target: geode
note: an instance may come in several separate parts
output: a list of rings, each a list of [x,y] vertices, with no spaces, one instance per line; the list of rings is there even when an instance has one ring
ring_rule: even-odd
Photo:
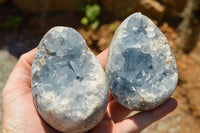
[[[35,105],[39,113],[43,119],[53,127],[58,130],[62,132],[72,133],[84,132],[92,128],[100,122],[103,117],[105,113],[109,98],[109,88],[107,78],[105,73],[98,60],[94,54],[90,51],[86,44],[84,40],[78,32],[71,28],[63,27],[54,27],[49,31],[45,34],[41,41],[35,54],[32,66],[32,80],[31,85],[32,89],[32,93]]]
[[[177,84],[178,77],[177,70],[176,62],[167,40],[165,36],[161,32],[157,26],[148,18],[140,13],[135,13],[126,18],[118,28],[111,42],[109,49],[106,67],[106,73],[108,78],[111,91],[115,99],[122,105],[132,110],[144,111],[145,110],[150,110],[160,105],[166,101],[172,94]]]

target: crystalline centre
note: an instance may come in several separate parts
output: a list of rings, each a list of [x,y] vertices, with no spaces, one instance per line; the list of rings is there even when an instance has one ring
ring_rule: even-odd
[[[178,78],[176,62],[167,40],[166,38],[150,19],[140,13],[135,13],[124,20],[117,30],[110,45],[109,50],[106,68],[106,71],[112,93],[116,100],[124,106],[130,109],[137,110],[150,110],[158,106],[164,102],[170,97],[174,90],[176,86]]]
[[[85,42],[78,32],[71,28],[63,27],[55,27],[48,31],[45,35],[41,41],[35,54],[34,59],[32,66],[32,80],[31,84],[33,97],[37,110],[44,120],[56,129],[62,132],[73,133],[83,132],[87,131],[92,128],[100,122],[103,117],[105,113],[109,98],[109,89],[106,75],[103,69],[97,59],[95,55],[90,51]]]

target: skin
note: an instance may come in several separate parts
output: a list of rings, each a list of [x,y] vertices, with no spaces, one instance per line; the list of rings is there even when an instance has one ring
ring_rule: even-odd
[[[37,112],[33,102],[31,87],[31,71],[32,63],[36,48],[29,52],[22,55],[19,60],[9,77],[7,82],[3,89],[2,94],[2,133],[8,133],[12,132],[19,133],[60,133],[54,129],[50,126],[44,121],[42,119]],[[171,98],[165,103],[155,109],[150,111],[142,112],[136,114],[130,117],[125,119],[126,116],[132,111],[122,106],[113,98],[112,94],[110,94],[110,99],[106,113],[102,121],[95,127],[87,132],[92,133],[103,133],[101,132],[108,133],[137,133],[151,124],[156,121],[160,119],[166,115],[171,112],[177,107],[177,103],[175,99]],[[97,56],[98,59],[104,69],[105,67],[108,50],[105,50]]]

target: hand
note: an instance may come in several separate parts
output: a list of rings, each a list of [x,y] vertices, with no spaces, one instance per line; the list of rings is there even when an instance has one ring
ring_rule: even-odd
[[[15,132],[16,133],[58,133],[58,132],[41,119],[34,105],[32,96],[31,85],[31,67],[34,55],[36,48],[21,56],[18,62],[12,72],[2,92],[2,132],[5,133]],[[159,107],[151,111],[138,113],[126,119],[123,119],[132,111],[125,108],[118,103],[114,99],[110,93],[110,99],[108,107],[105,115],[102,121],[95,127],[87,132],[102,133],[135,133],[140,131],[152,123],[158,120],[166,115],[172,111],[176,108],[177,104],[176,100],[171,98],[165,103]],[[97,56],[102,66],[105,68],[107,54],[107,50],[106,50]]]

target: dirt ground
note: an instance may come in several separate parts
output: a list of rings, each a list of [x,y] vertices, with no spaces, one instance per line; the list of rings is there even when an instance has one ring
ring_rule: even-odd
[[[93,30],[88,27],[83,27],[80,23],[80,18],[79,14],[66,13],[37,14],[30,14],[22,12],[17,9],[13,9],[12,5],[5,5],[4,7],[0,7],[1,16],[0,17],[0,49],[6,49],[13,55],[17,57],[33,48],[37,46],[40,40],[45,33],[52,27],[58,25],[67,26],[72,27],[78,30],[94,53],[97,54],[109,47],[110,42],[113,36],[114,32],[109,23],[111,23],[117,26],[123,21],[116,19],[111,15],[106,13],[100,16],[101,25],[97,30]],[[175,57],[176,57],[179,75],[178,85],[172,97],[176,98],[178,102],[178,106],[176,110],[165,118],[154,124],[147,129],[142,132],[155,132],[172,133],[200,133],[200,91],[200,36],[198,42],[195,48],[188,54],[186,54],[182,51],[181,46],[178,46],[175,42],[178,36],[174,25],[171,25],[169,21],[159,22],[158,26],[161,30],[166,36],[174,53]],[[3,25],[8,15],[19,15],[23,16],[23,19],[18,30],[8,29],[2,28]],[[158,23],[154,21],[156,24]]]

